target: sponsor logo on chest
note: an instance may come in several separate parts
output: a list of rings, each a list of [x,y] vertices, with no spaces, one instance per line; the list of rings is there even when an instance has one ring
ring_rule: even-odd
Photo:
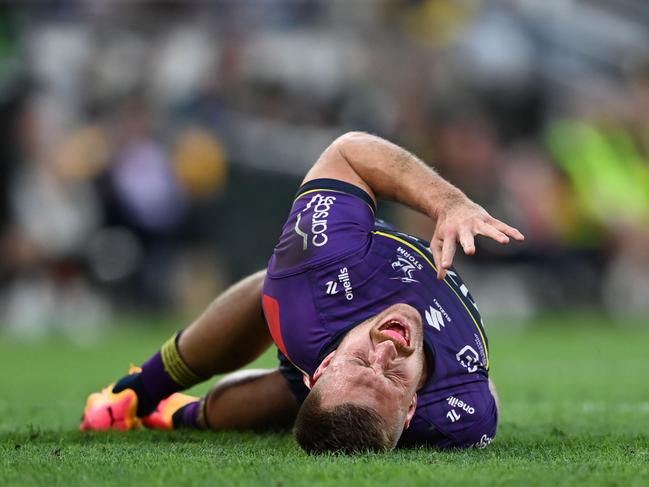
[[[328,240],[327,232],[328,226],[328,219],[332,207],[336,199],[335,196],[323,196],[319,193],[314,195],[304,209],[298,213],[294,230],[303,240],[303,251],[308,248],[309,240],[315,247],[321,247],[327,244]],[[310,235],[301,228],[301,219],[303,214],[313,208],[313,213],[311,221]]]
[[[481,364],[479,355],[474,348],[469,345],[465,345],[461,350],[457,352],[456,357],[457,360],[462,367],[467,369],[468,373],[472,373],[477,371],[479,365]]]
[[[437,300],[438,299],[433,299],[433,301],[435,308],[431,305],[424,313],[425,318],[428,325],[434,328],[438,331],[445,327],[445,322],[451,323],[451,318],[445,310]]]

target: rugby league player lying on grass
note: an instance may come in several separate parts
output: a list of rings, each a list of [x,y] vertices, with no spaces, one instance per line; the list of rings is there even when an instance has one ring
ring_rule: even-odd
[[[379,137],[356,132],[342,135],[326,149],[304,179],[267,269],[239,282],[215,300],[200,318],[170,340],[139,369],[133,367],[129,374],[88,398],[81,429],[186,428],[221,430],[261,429],[294,425],[295,438],[306,452],[334,452],[385,451],[401,445],[425,444],[442,448],[488,445],[495,436],[498,418],[497,400],[488,376],[489,352],[482,321],[471,295],[452,265],[457,242],[469,256],[475,252],[474,237],[481,234],[503,244],[524,238],[517,230],[496,219],[407,151]],[[375,219],[376,198],[392,199],[425,213],[437,223],[430,244],[397,231]],[[216,375],[234,371],[251,362],[269,347],[273,340],[279,351],[278,369],[237,372],[223,379],[202,400],[178,392]]]

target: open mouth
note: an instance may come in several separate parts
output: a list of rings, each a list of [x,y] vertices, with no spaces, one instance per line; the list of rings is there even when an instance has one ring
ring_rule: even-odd
[[[379,328],[379,332],[385,335],[407,347],[410,345],[410,339],[408,327],[401,322],[395,319],[391,319]]]

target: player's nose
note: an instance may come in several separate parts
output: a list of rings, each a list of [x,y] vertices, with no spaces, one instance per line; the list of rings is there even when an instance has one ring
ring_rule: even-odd
[[[371,354],[370,361],[373,365],[377,365],[381,368],[385,368],[398,354],[395,346],[393,342],[389,340],[385,340],[377,345]]]

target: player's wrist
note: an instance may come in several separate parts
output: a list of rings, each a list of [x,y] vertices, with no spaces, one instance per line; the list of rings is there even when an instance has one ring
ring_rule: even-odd
[[[471,204],[471,200],[462,192],[453,186],[449,185],[449,187],[436,192],[435,196],[428,198],[430,205],[426,212],[433,220],[437,220],[446,215],[453,212],[457,208]]]

